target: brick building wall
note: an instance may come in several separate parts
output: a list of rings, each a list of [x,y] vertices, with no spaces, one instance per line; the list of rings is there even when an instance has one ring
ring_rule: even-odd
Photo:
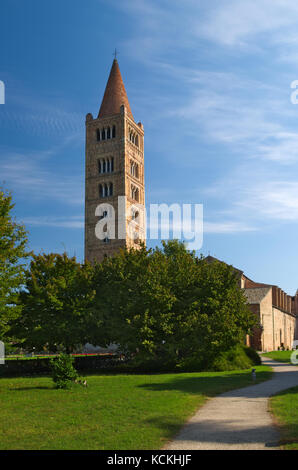
[[[293,343],[295,337],[296,317],[292,312],[285,309],[288,305],[288,296],[275,286],[270,286],[266,287],[254,287],[246,288],[245,291],[251,310],[256,314],[262,328],[256,328],[253,335],[250,340],[250,345],[262,351],[271,351],[279,348],[292,349]],[[274,304],[279,304],[279,307]]]

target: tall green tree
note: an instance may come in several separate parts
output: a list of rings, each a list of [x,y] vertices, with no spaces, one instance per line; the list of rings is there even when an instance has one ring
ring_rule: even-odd
[[[17,318],[20,314],[21,308],[17,303],[18,291],[24,281],[24,271],[26,260],[29,254],[26,250],[27,240],[27,233],[23,225],[17,223],[12,216],[12,210],[14,206],[11,195],[0,187],[0,340],[9,339],[9,325],[12,320]]]
[[[95,284],[102,287],[97,291],[95,315],[101,311],[109,341],[117,342],[123,350],[142,360],[152,360],[179,364],[191,359],[200,360],[205,363],[221,352],[243,342],[245,335],[250,331],[256,320],[247,306],[246,299],[242,292],[234,269],[221,262],[208,263],[204,258],[197,258],[194,253],[188,252],[183,244],[175,240],[163,243],[162,249],[148,250],[144,247],[140,250],[122,251],[119,255],[107,259],[95,268]]]
[[[76,261],[76,257],[68,257],[66,253],[62,254],[44,254],[34,255],[29,268],[25,274],[24,288],[19,297],[19,301],[22,308],[22,314],[15,323],[13,330],[18,337],[22,338],[23,347],[41,349],[45,347],[52,351],[63,350],[68,353],[78,346],[89,341],[90,333],[94,328],[92,310],[92,306],[95,293],[92,286],[93,269],[90,264],[82,265]],[[98,315],[95,322],[100,323]]]

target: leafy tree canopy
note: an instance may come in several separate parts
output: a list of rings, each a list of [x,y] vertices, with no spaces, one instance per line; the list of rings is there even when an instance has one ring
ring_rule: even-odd
[[[143,246],[141,250],[122,251],[119,255],[108,259],[96,266],[95,284],[102,287],[96,294],[97,312],[101,312],[105,319],[107,338],[120,345],[123,350],[143,360],[173,361],[177,363],[193,358],[210,358],[244,341],[245,335],[249,334],[255,323],[255,317],[248,308],[246,299],[240,287],[236,272],[232,267],[217,261],[210,263],[202,257],[198,259],[194,253],[188,252],[184,245],[175,240],[163,243],[163,249],[148,250]]]
[[[11,194],[7,193],[4,189],[0,188],[0,339],[9,338],[9,324],[12,320],[17,318],[22,308],[16,303],[19,289],[24,281],[24,275],[25,261],[29,254],[26,250],[27,240],[27,233],[23,225],[17,223],[13,218],[11,213],[14,206]]]
[[[22,339],[24,347],[40,350],[44,347],[53,351],[61,349],[69,352],[78,346],[88,341],[91,327],[91,307],[95,292],[92,286],[92,268],[90,264],[82,265],[76,261],[75,257],[70,258],[65,254],[42,254],[34,255],[29,268],[25,275],[24,289],[20,294],[19,301],[22,308],[22,315],[15,324],[14,331],[17,336]]]
[[[244,293],[240,288],[237,273],[232,267],[217,261],[211,263],[202,257],[198,258],[187,250],[183,243],[175,241],[163,242],[162,248],[148,249],[143,245],[140,249],[122,250],[117,255],[107,258],[101,263],[94,266],[88,264],[82,265],[65,254],[34,255],[30,267],[25,276],[25,288],[20,295],[22,315],[15,324],[15,333],[22,336],[25,346],[39,349],[43,347],[53,350],[63,348],[68,352],[77,346],[89,342],[95,345],[105,346],[115,342],[126,355],[141,363],[152,361],[184,367],[190,361],[201,362],[203,367],[222,352],[242,343],[255,324],[255,318],[248,307]]]

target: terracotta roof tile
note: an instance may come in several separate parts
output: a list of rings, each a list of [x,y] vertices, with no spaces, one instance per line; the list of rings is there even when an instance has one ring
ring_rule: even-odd
[[[133,117],[127,95],[118,64],[117,59],[114,59],[108,80],[98,116],[100,118],[109,116],[115,114],[120,114],[120,105],[125,105],[128,114],[131,119],[133,119]]]

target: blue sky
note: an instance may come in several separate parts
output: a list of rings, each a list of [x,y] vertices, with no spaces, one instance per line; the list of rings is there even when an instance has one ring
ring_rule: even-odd
[[[6,84],[6,104],[0,106],[0,179],[13,194],[16,218],[24,223],[29,231],[30,247],[35,251],[65,251],[83,260],[84,174],[84,123],[87,112],[97,115],[113,58],[113,50],[117,47],[119,64],[135,119],[145,126],[145,157],[146,203],[204,203],[204,240],[202,252],[211,254],[241,269],[254,280],[278,285],[292,295],[298,287],[298,252],[297,248],[298,214],[298,106],[291,103],[291,82],[298,79],[298,4],[292,0],[183,0],[85,0],[53,0],[49,2],[37,0],[2,0],[0,7],[0,79]]]

